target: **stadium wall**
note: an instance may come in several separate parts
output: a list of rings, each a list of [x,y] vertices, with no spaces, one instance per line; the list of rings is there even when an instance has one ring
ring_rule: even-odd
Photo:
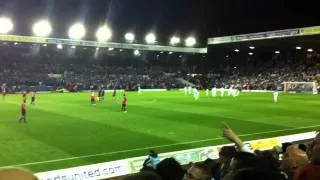
[[[144,160],[148,157],[143,156],[121,160],[102,163],[76,167],[51,171],[46,172],[36,173],[36,176],[41,180],[65,180],[70,179],[93,180],[116,177],[134,173],[138,172],[142,167]],[[224,145],[212,146],[206,147],[173,152],[165,153],[159,155],[161,159],[172,157],[176,159],[180,163],[183,165],[187,164],[190,162],[196,162],[203,161],[208,158],[215,159],[219,158],[219,150],[224,146],[234,144],[222,144]],[[315,137],[316,132],[310,132],[297,134],[277,137],[257,140],[250,141],[244,142],[253,150],[259,149],[260,150],[266,150],[271,149],[275,146],[281,146],[282,143],[289,142],[294,142],[306,140],[311,139]]]

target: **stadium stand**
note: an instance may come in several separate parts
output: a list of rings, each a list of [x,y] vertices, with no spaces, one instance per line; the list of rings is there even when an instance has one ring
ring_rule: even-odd
[[[118,88],[130,90],[137,90],[138,85],[143,89],[173,89],[182,88],[186,85],[179,79],[184,79],[200,88],[213,87],[225,87],[234,86],[242,89],[255,90],[275,90],[283,87],[282,83],[290,81],[303,82],[319,82],[320,76],[320,65],[319,61],[320,57],[317,51],[300,57],[292,63],[291,57],[282,57],[272,56],[267,62],[263,62],[263,55],[259,56],[255,59],[245,58],[238,60],[236,64],[227,64],[223,67],[216,68],[192,61],[187,61],[171,60],[179,65],[167,66],[167,59],[160,63],[150,60],[132,59],[118,55],[112,58],[120,62],[111,62],[108,56],[104,56],[99,60],[93,62],[92,57],[84,52],[89,50],[79,50],[78,54],[73,57],[57,53],[52,49],[43,52],[36,56],[32,55],[29,44],[25,44],[15,48],[2,44],[1,50],[0,67],[0,82],[5,83],[9,86],[9,90],[15,89],[15,91],[32,88],[37,90],[50,91],[60,88],[65,88],[71,91],[83,90],[87,90],[91,87],[97,89],[100,85],[104,85],[108,89]],[[195,55],[187,58],[194,60],[200,58]],[[131,61],[125,67],[121,63],[124,61]]]

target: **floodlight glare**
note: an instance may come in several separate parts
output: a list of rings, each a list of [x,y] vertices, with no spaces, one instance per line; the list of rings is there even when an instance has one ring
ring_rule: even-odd
[[[236,52],[240,52],[240,50],[238,49],[233,50]]]
[[[98,30],[96,34],[97,39],[100,41],[106,41],[110,40],[110,39],[112,36],[112,32],[106,25],[102,27],[98,29]]]
[[[63,48],[62,44],[58,44],[57,47],[59,49],[63,49]]]
[[[126,40],[131,42],[135,40],[135,35],[132,33],[127,33],[126,32],[125,37]]]
[[[85,35],[85,31],[86,33],[84,25],[80,23],[75,23],[77,24],[72,25],[69,30],[69,37],[72,39],[82,39]]]
[[[253,46],[248,47],[251,49],[255,49],[255,47]]]
[[[296,47],[297,50],[301,50],[303,48],[299,46]]]
[[[275,54],[280,54],[280,51],[277,50],[276,52],[275,50]]]
[[[179,44],[180,42],[180,38],[175,36],[173,36],[170,40],[170,44],[173,45]]]
[[[185,41],[186,46],[191,47],[195,45],[196,43],[196,41],[194,37],[188,37]]]
[[[134,53],[135,56],[139,56],[140,55],[140,51],[139,50],[135,50]]]
[[[254,54],[251,52],[247,53],[251,56]]]
[[[146,35],[145,39],[148,44],[152,44],[156,42],[156,36],[152,33],[148,33],[150,34]]]
[[[313,52],[313,49],[309,48],[308,50],[307,48],[307,52]]]
[[[11,32],[13,28],[13,24],[12,21],[8,18],[4,17],[0,17],[0,34],[5,34],[10,32],[10,30]]]
[[[51,34],[52,29],[51,25],[48,21],[42,20],[34,24],[33,29],[34,34],[37,36],[47,36]]]

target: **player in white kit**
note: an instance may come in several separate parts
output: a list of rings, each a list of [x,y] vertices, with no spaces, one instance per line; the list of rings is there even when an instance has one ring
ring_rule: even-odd
[[[188,93],[188,87],[186,85],[184,88],[184,94],[187,95]]]
[[[212,96],[215,97],[216,97],[216,91],[217,91],[216,87],[213,87],[211,91],[212,92]]]
[[[195,100],[198,100],[200,96],[200,94],[198,90],[196,89],[198,88],[193,88],[193,95]]]
[[[206,91],[206,96],[209,96],[209,88],[207,88]]]
[[[7,92],[7,88],[5,83],[3,84],[2,84],[1,88],[1,92],[3,97],[3,101],[5,101],[5,99]]]
[[[228,96],[231,96],[233,93],[233,88],[231,84],[228,90]]]
[[[188,91],[189,92],[187,93],[192,94],[192,88],[189,84]]]
[[[220,94],[222,98],[224,96],[224,92],[225,90],[223,86],[221,86],[220,90]]]
[[[274,102],[277,103],[278,101],[279,92],[277,90],[276,91],[275,90],[273,94]]]

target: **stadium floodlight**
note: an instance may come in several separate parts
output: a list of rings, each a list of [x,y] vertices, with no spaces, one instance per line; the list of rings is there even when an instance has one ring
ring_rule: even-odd
[[[129,32],[130,33],[126,33],[125,35],[125,39],[130,42],[133,42],[135,39],[135,35],[134,34]]]
[[[155,34],[151,33],[150,33],[146,35],[145,40],[148,44],[152,44],[156,42],[156,38]]]
[[[52,28],[50,22],[45,20],[41,20],[41,21],[36,22],[33,27],[33,31],[36,36],[43,36],[41,37],[47,36],[51,34]]]
[[[299,46],[296,47],[297,50],[301,50],[303,48]]]
[[[0,34],[5,34],[10,32],[10,30],[11,32],[13,28],[13,24],[12,21],[8,18],[4,17],[0,17]]]
[[[110,28],[109,29],[107,25],[103,25],[105,26],[99,28],[96,34],[96,36],[99,42],[100,41],[106,41],[110,40],[110,39],[112,36],[112,32]]]
[[[250,46],[249,49],[253,49],[252,50],[256,48],[254,46]]]
[[[277,50],[276,52],[275,50],[275,54],[280,54],[280,51]]]
[[[238,53],[239,52],[241,51],[238,49],[233,50]]]
[[[193,37],[189,37],[185,40],[185,44],[187,47],[191,47],[195,45],[196,43],[196,39]]]
[[[139,56],[140,55],[140,51],[139,50],[135,50],[134,53],[135,56]]]
[[[85,29],[84,25],[80,23],[75,23],[77,24],[72,25],[69,30],[69,38],[74,39],[82,39],[85,35],[86,32]]]
[[[251,56],[253,55],[253,52],[251,52],[247,53]]]
[[[308,47],[307,52],[313,52],[313,49],[309,48]]]
[[[170,44],[172,45],[176,45],[180,43],[180,38],[179,37],[173,36],[170,40]]]
[[[57,44],[57,48],[59,49],[63,49],[63,48],[62,44]]]

